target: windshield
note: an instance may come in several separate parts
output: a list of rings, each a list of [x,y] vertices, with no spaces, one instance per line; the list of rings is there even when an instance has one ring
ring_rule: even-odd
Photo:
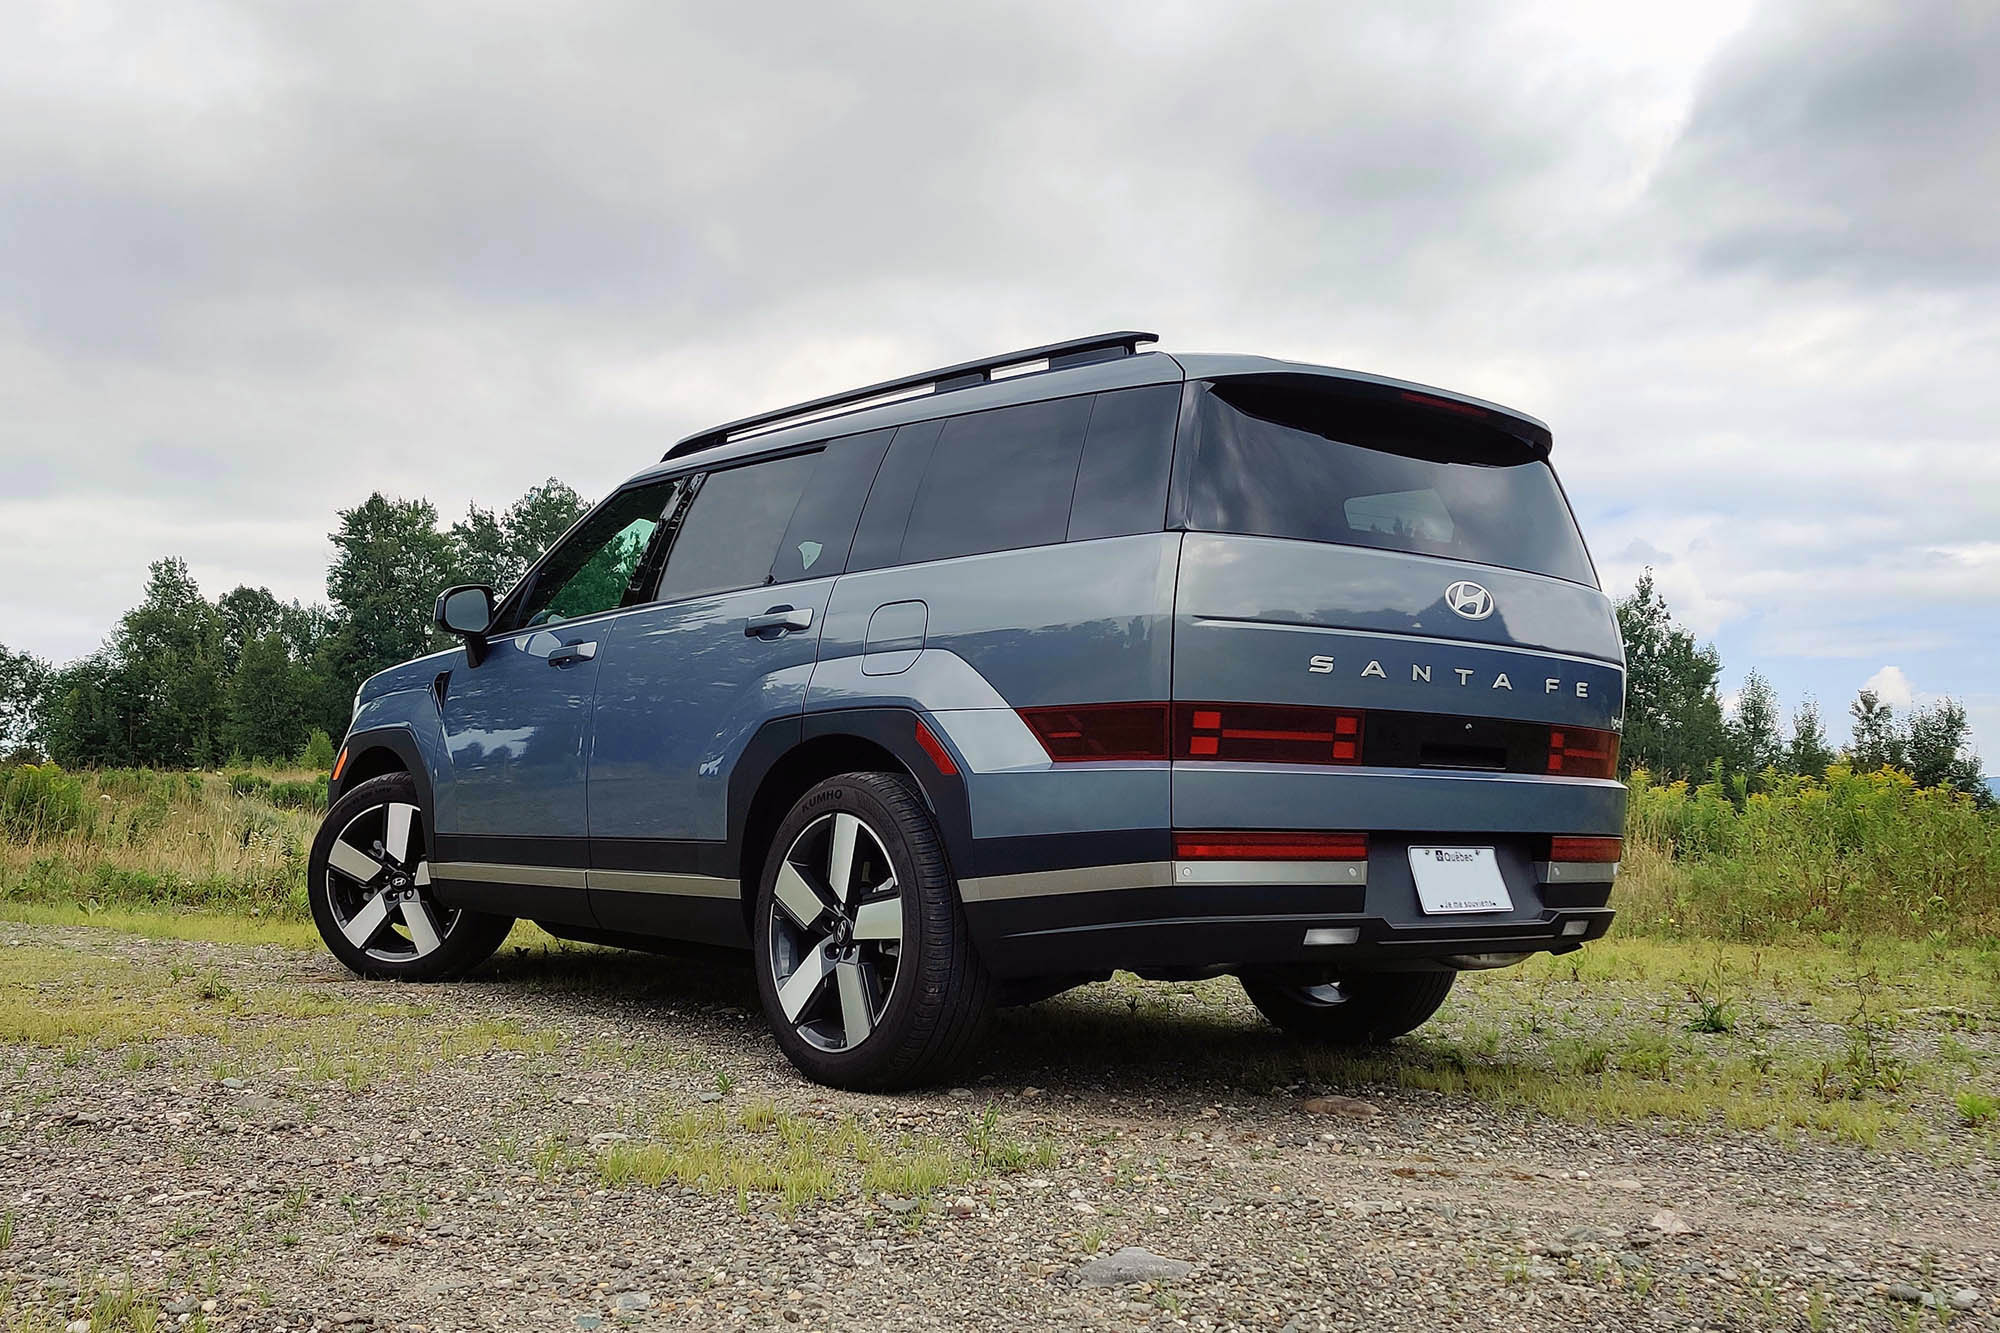
[[[1189,478],[1187,521],[1191,529],[1383,548],[1524,570],[1597,587],[1585,548],[1550,466],[1523,446],[1433,412],[1360,401],[1319,391],[1223,383],[1202,394],[1198,443]]]

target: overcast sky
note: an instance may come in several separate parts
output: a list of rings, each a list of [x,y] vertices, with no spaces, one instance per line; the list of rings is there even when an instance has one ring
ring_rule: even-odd
[[[433,499],[448,519],[556,475],[595,497],[695,427],[896,373],[1103,328],[1156,328],[1168,350],[1258,352],[1398,375],[1494,398],[1542,417],[1608,587],[1621,592],[1651,563],[1677,614],[1723,650],[1726,689],[1755,666],[1793,703],[1813,691],[1839,740],[1852,693],[1871,678],[1899,705],[1946,692],[1967,700],[1991,772],[2000,743],[2000,7],[1989,3],[1687,3],[1654,9],[1609,4],[1117,5],[190,3],[13,3],[0,16],[0,642],[60,660],[90,651],[138,596],[149,559],[184,555],[211,596],[242,582],[320,600],[334,514],[374,490]]]

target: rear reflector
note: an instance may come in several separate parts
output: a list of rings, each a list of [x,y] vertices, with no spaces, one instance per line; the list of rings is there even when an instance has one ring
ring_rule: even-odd
[[[1117,760],[1167,760],[1168,705],[1161,703],[1120,703],[1020,709],[1019,714],[1034,732],[1053,761],[1062,762]]]
[[[1567,776],[1598,778],[1615,777],[1620,738],[1613,732],[1577,727],[1553,728],[1550,733],[1547,772]]]
[[[1557,836],[1551,838],[1549,860],[1556,862],[1616,863],[1622,859],[1622,837],[1591,837]]]
[[[1362,763],[1363,714],[1357,710],[1246,704],[1189,703],[1175,706],[1176,757],[1230,761],[1351,765]]]
[[[1217,831],[1174,833],[1174,855],[1181,860],[1355,861],[1366,861],[1368,841],[1366,834],[1264,831],[1253,832]]]
[[[915,738],[919,746],[942,776],[955,776],[958,771],[949,753],[921,718],[915,722]]]

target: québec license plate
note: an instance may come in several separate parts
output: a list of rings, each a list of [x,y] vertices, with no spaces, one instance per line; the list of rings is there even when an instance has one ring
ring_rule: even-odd
[[[1413,846],[1407,851],[1421,909],[1427,914],[1510,912],[1513,907],[1511,896],[1499,871],[1493,847],[1421,847]]]

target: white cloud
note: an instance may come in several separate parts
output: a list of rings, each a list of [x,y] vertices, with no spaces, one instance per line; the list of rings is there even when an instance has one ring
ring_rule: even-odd
[[[1861,688],[1874,692],[1881,701],[1890,705],[1900,712],[1906,712],[1910,710],[1917,698],[1917,693],[1903,670],[1896,665],[1885,665],[1865,680]]]

